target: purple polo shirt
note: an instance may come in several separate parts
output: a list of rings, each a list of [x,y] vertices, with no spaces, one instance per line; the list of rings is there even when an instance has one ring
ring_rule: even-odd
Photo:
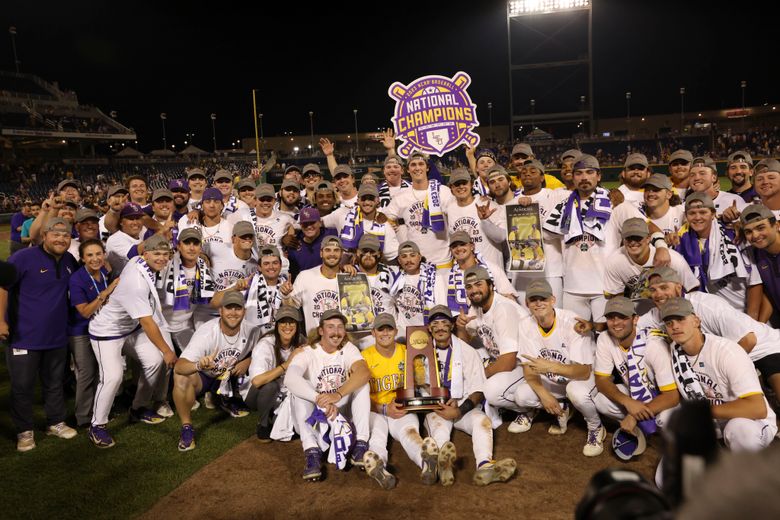
[[[79,269],[75,258],[66,251],[59,261],[45,251],[42,246],[20,250],[14,254],[7,260],[17,268],[18,277],[14,285],[5,288],[10,292],[6,319],[10,328],[10,347],[29,350],[48,350],[67,346],[68,305],[68,291],[70,276]]]
[[[25,217],[21,212],[17,212],[12,216],[11,223],[10,241],[21,243],[21,230],[17,231],[17,228],[23,225],[23,224],[28,217]]]
[[[758,269],[763,285],[764,291],[771,302],[775,310],[780,309],[780,255],[773,255],[762,249],[751,247],[750,249],[753,255],[754,263],[754,268]]]
[[[108,272],[105,268],[101,267],[102,276],[100,281],[95,280],[88,272],[86,268],[83,266],[70,276],[69,287],[70,305],[69,309],[68,332],[68,336],[84,336],[88,335],[89,319],[84,318],[75,307],[80,304],[89,304],[98,297],[99,292],[105,290],[110,282],[110,276]]]
[[[325,236],[338,236],[336,229],[330,228],[322,228],[320,234],[314,242],[310,244],[304,241],[302,231],[296,232],[296,237],[299,241],[300,245],[296,251],[288,247],[288,258],[290,262],[290,272],[293,279],[302,271],[322,264],[322,260],[320,256],[320,245]]]

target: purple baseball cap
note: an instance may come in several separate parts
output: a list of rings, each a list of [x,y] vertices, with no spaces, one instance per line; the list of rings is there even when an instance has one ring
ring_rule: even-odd
[[[173,192],[174,191],[184,191],[189,192],[190,190],[189,185],[187,180],[181,179],[174,179],[169,182],[168,189]]]
[[[204,190],[202,198],[202,201],[211,200],[217,200],[222,201],[223,197],[222,193],[216,188],[212,187]]]
[[[299,223],[309,223],[318,221],[322,218],[319,212],[316,207],[305,207],[301,209],[299,216]]]
[[[122,208],[120,212],[120,218],[137,217],[143,217],[145,214],[141,206],[137,204],[132,202],[127,202]]]

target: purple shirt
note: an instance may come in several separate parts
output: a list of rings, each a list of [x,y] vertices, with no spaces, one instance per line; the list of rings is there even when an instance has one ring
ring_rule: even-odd
[[[108,272],[105,268],[101,267],[101,281],[97,281],[90,275],[85,267],[80,267],[71,277],[69,283],[69,290],[70,302],[68,326],[68,336],[77,336],[88,335],[88,331],[89,319],[83,317],[75,307],[80,304],[88,304],[95,300],[100,292],[106,289],[109,283],[110,277]]]
[[[18,277],[14,285],[6,288],[9,293],[8,300],[7,321],[11,332],[9,341],[12,348],[31,350],[48,350],[67,346],[68,304],[68,289],[70,277],[78,268],[75,258],[66,251],[59,261],[44,250],[42,246],[17,251],[7,260],[16,267]]]
[[[288,258],[290,262],[290,274],[293,279],[302,271],[321,265],[322,261],[320,254],[320,245],[325,236],[338,236],[336,230],[332,228],[322,228],[320,234],[312,244],[304,242],[302,230],[296,233],[296,237],[299,241],[300,245],[296,251],[288,247]]]
[[[21,212],[17,212],[12,216],[11,223],[10,241],[21,243],[21,230],[17,230],[17,228],[21,227],[25,221],[28,217],[24,216]]]
[[[763,284],[764,291],[775,310],[780,309],[780,255],[773,255],[762,249],[751,247],[754,261],[754,268],[757,268]]]

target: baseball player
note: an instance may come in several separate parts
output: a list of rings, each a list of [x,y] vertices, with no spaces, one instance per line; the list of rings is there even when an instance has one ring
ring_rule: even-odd
[[[671,298],[661,307],[660,315],[673,342],[671,348],[672,365],[679,391],[684,399],[709,400],[711,411],[727,447],[735,451],[757,451],[768,446],[778,431],[775,414],[765,399],[755,369],[748,356],[738,344],[718,336],[702,333],[700,326],[701,321],[696,315],[690,302],[683,298]]]
[[[638,208],[644,202],[643,189],[643,185],[651,173],[648,160],[644,154],[638,153],[632,153],[627,155],[623,169],[620,173],[620,178],[622,183],[617,190],[623,195],[624,201],[629,203]]]
[[[224,206],[222,193],[216,188],[207,188],[202,193],[202,200],[198,200],[196,203],[200,209],[190,211],[198,215],[194,220],[191,214],[182,216],[178,223],[179,232],[190,227],[198,228],[201,232],[203,239],[203,250],[211,256],[211,246],[216,244],[229,246],[231,242],[231,233],[234,224],[222,217]],[[190,187],[194,186],[190,180]],[[190,204],[194,204],[191,199]]]
[[[454,328],[452,313],[447,306],[439,305],[432,309],[428,328],[434,340],[442,385],[449,389],[450,400],[425,416],[425,426],[430,436],[434,439],[439,450],[436,472],[442,485],[447,486],[454,484],[453,464],[456,458],[456,449],[450,439],[453,427],[472,436],[473,451],[477,468],[473,480],[476,485],[482,486],[497,482],[505,482],[515,474],[517,464],[512,458],[493,461],[493,430],[491,421],[480,408],[484,398],[485,376],[480,357],[472,347],[451,334]]]
[[[138,246],[141,242],[141,236],[143,228],[142,220],[145,215],[141,206],[131,202],[125,204],[120,211],[119,230],[111,235],[106,242],[107,260],[111,267],[112,272],[118,273],[122,271],[129,259],[138,255]]]
[[[348,459],[354,466],[362,468],[370,434],[369,417],[370,412],[369,375],[367,364],[357,348],[346,340],[346,318],[336,309],[330,309],[322,313],[316,330],[319,337],[312,345],[295,357],[287,370],[284,383],[293,397],[292,408],[301,437],[305,457],[304,480],[310,481],[319,480],[322,475],[322,448],[318,441],[319,435],[313,426],[318,420],[326,418],[331,429],[336,429],[336,420],[343,413],[350,417],[354,428],[355,442]],[[341,452],[340,439],[332,441],[330,449],[337,464],[348,454]]]
[[[182,425],[178,447],[179,451],[188,451],[195,448],[195,431],[192,424],[191,411],[196,399],[205,392],[212,391],[222,395],[230,394],[233,400],[246,398],[250,385],[250,378],[246,377],[250,365],[252,348],[257,341],[258,329],[254,328],[244,319],[245,313],[243,296],[237,292],[229,292],[221,299],[220,316],[199,327],[182,353],[174,368],[174,382],[173,399]]]
[[[172,368],[177,359],[163,314],[155,284],[157,273],[164,269],[169,261],[171,253],[170,242],[159,235],[154,235],[143,243],[144,249],[143,255],[130,260],[120,275],[120,282],[107,302],[92,319],[89,326],[89,336],[99,367],[100,378],[95,392],[95,404],[88,438],[99,448],[113,447],[115,443],[106,427],[109,413],[123,374],[122,353],[129,355],[139,363],[142,371],[130,413],[130,422],[159,423],[165,419],[148,407],[155,401],[164,401],[165,380],[168,368]]]
[[[267,183],[258,185],[255,191],[258,205],[254,208],[241,208],[227,219],[234,224],[239,221],[248,221],[253,225],[257,239],[258,246],[267,245],[282,246],[281,241],[287,232],[289,227],[294,225],[293,218],[274,209],[275,199],[275,192],[272,185]]]
[[[240,209],[249,207],[245,203],[236,197],[233,192],[233,176],[230,171],[224,169],[220,169],[215,172],[212,181],[213,186],[221,192],[223,199],[223,206],[222,217],[226,219]]]
[[[208,248],[208,254],[212,263],[212,273],[214,278],[216,291],[222,291],[232,286],[239,280],[249,277],[257,271],[258,263],[253,255],[256,239],[254,227],[248,221],[238,221],[232,227],[231,243],[227,244],[211,243]],[[204,234],[204,248],[206,243],[206,238]]]

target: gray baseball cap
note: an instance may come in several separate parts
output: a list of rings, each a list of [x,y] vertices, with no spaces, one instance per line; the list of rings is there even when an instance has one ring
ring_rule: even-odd
[[[636,218],[630,218],[624,221],[621,231],[621,237],[625,239],[629,237],[639,237],[644,238],[649,235],[649,230],[647,222],[643,219],[634,217]]]
[[[259,258],[263,258],[265,256],[273,256],[277,257],[281,259],[281,255],[277,247],[273,245],[265,245],[259,248]]]
[[[162,236],[158,234],[154,234],[148,238],[143,242],[144,247],[144,251],[171,251],[171,245],[169,241]]]
[[[221,303],[220,307],[226,307],[230,305],[237,305],[241,307],[245,307],[245,301],[242,293],[238,291],[228,291],[224,293]]]
[[[289,187],[291,187],[297,190],[300,190],[301,188],[300,184],[298,182],[291,178],[286,178],[288,179],[284,179],[281,185],[281,189],[285,189]]]
[[[66,186],[71,186],[79,190],[81,189],[81,182],[75,179],[65,179],[58,184],[57,189],[58,192],[63,190]]]
[[[660,316],[662,320],[665,320],[672,317],[685,317],[689,315],[695,314],[692,304],[687,299],[680,297],[668,299],[661,307],[660,310]]]
[[[109,197],[111,197],[119,193],[129,194],[128,190],[122,185],[116,184],[111,186],[108,190],[107,195]]]
[[[664,189],[671,190],[673,186],[668,176],[658,173],[654,173],[649,176],[649,178],[644,182],[643,186],[652,186],[660,189]]]
[[[346,324],[348,319],[344,316],[339,309],[328,309],[320,316],[319,326],[322,326],[325,321],[332,319],[337,318],[341,320]]]
[[[478,281],[488,281],[492,280],[492,279],[489,273],[485,268],[480,265],[476,265],[467,269],[464,273],[464,283],[472,283]]]
[[[257,186],[255,190],[256,196],[259,199],[263,197],[275,197],[275,192],[274,187],[270,184],[264,183]]]
[[[317,192],[322,191],[331,191],[331,192],[335,191],[333,185],[330,181],[324,180],[323,180],[316,186],[316,190]]]
[[[471,237],[468,232],[462,230],[458,230],[450,235],[449,241],[449,245],[451,248],[454,244],[459,243],[469,244],[473,242],[472,241]]]
[[[711,157],[707,156],[699,156],[692,159],[691,167],[698,166],[703,166],[709,168],[714,172],[717,173],[717,168],[715,162]]]
[[[374,318],[373,329],[378,329],[384,326],[389,326],[395,329],[397,328],[395,319],[392,314],[386,313],[380,313]]]
[[[715,210],[715,207],[711,197],[707,193],[701,192],[694,192],[686,197],[685,204],[685,211],[688,211],[692,205],[705,207],[710,209]]]
[[[545,168],[543,164],[538,160],[535,159],[523,165],[524,168],[531,167],[536,168],[540,173],[544,174],[545,172]]]
[[[628,168],[629,166],[637,164],[641,165],[645,168],[649,167],[649,163],[646,156],[640,153],[630,153],[626,158],[624,164],[624,168]]]
[[[529,299],[533,297],[539,297],[547,299],[553,296],[553,292],[551,287],[549,283],[544,279],[534,279],[527,285],[526,290],[526,299]]]
[[[766,219],[774,219],[776,220],[773,212],[763,204],[751,204],[742,211],[740,215],[740,221],[743,226],[749,223]]]
[[[463,168],[455,168],[451,173],[448,183],[450,186],[457,182],[462,181],[471,181],[472,179],[470,174],[467,169]]]
[[[494,178],[503,176],[511,180],[510,175],[502,165],[496,164],[489,169],[487,173],[487,177],[488,181]]]
[[[636,314],[634,303],[629,299],[623,296],[615,296],[607,301],[604,312],[604,316],[608,316],[610,314],[618,314],[624,317],[630,317]]]
[[[439,319],[447,319],[448,321],[452,321],[453,317],[452,313],[449,308],[445,305],[435,305],[429,312],[429,322]]]
[[[173,200],[173,194],[170,190],[163,188],[154,191],[152,197],[152,201],[156,201],[162,198],[168,198]]]
[[[770,158],[760,160],[755,166],[754,169],[755,175],[768,171],[780,173],[780,161]]]
[[[517,143],[513,148],[511,154],[513,156],[519,154],[523,154],[527,156],[532,156],[533,152],[531,146],[526,143]]]
[[[255,229],[251,222],[245,221],[239,221],[234,224],[232,232],[232,236],[242,236],[250,234],[252,235],[256,235]]]
[[[86,220],[91,219],[99,220],[97,214],[94,210],[87,208],[81,208],[76,212],[75,219],[75,223],[80,223]]]
[[[669,163],[679,160],[684,161],[688,163],[693,163],[693,156],[691,152],[687,150],[682,149],[678,149],[672,153],[669,157]]]
[[[593,169],[600,170],[599,162],[594,156],[587,154],[582,154],[573,166],[573,170],[582,169]]]
[[[371,195],[378,199],[379,193],[376,184],[370,182],[366,183],[367,182],[361,182],[360,187],[358,191],[358,199],[362,198],[365,195]]]
[[[753,161],[751,155],[747,151],[743,150],[739,150],[732,153],[728,156],[727,164],[731,165],[730,164],[739,162],[743,162],[747,163],[751,166],[753,165]]]
[[[206,178],[206,174],[204,170],[200,168],[193,168],[188,171],[187,176],[188,180],[192,178],[192,177],[199,176],[203,177],[205,179]]]
[[[187,228],[182,231],[178,234],[177,239],[179,243],[183,242],[189,239],[195,239],[199,241],[197,242],[202,242],[202,234],[197,228],[191,227],[192,228]]]
[[[403,253],[409,253],[411,252],[420,254],[420,250],[418,245],[415,242],[407,240],[399,245],[398,252],[399,255]]]
[[[678,272],[669,266],[662,266],[651,269],[647,275],[648,284],[654,277],[658,277],[658,282],[665,283],[674,283],[681,284],[681,278]]]
[[[276,323],[285,318],[292,319],[298,322],[302,321],[302,317],[299,309],[296,308],[289,305],[281,305],[279,309],[275,312],[275,317]]]
[[[216,171],[213,178],[213,182],[217,182],[220,180],[225,180],[232,181],[233,177],[231,173],[228,170],[222,169]]]
[[[64,230],[69,233],[71,232],[72,228],[71,224],[62,218],[60,217],[53,217],[48,220],[44,226],[44,233],[52,230],[56,226],[63,226],[67,229]]]
[[[398,156],[393,155],[385,158],[384,162],[384,166],[386,166],[393,163],[397,164],[403,167],[403,163],[402,159]]]
[[[368,249],[377,252],[381,250],[381,246],[379,238],[375,235],[370,233],[364,233],[360,239],[358,245],[358,250]]]
[[[314,172],[320,175],[322,175],[320,167],[317,164],[313,163],[306,163],[308,164],[304,165],[302,173],[305,175],[308,172]]]
[[[322,250],[327,247],[331,247],[336,246],[343,249],[343,244],[339,237],[331,235],[324,237],[321,243],[320,248]]]
[[[256,187],[255,181],[250,178],[246,178],[239,181],[236,186],[237,190],[240,191],[243,189],[250,189],[254,190]]]
[[[337,179],[341,175],[345,175],[350,176],[354,175],[352,169],[347,165],[338,165],[333,171],[333,180]]]
[[[563,152],[560,157],[560,161],[563,162],[568,158],[572,158],[576,162],[581,157],[582,153],[579,149],[570,149]]]
[[[299,166],[295,165],[290,165],[284,170],[284,174],[286,174],[291,171],[296,171],[301,172],[301,168]]]

